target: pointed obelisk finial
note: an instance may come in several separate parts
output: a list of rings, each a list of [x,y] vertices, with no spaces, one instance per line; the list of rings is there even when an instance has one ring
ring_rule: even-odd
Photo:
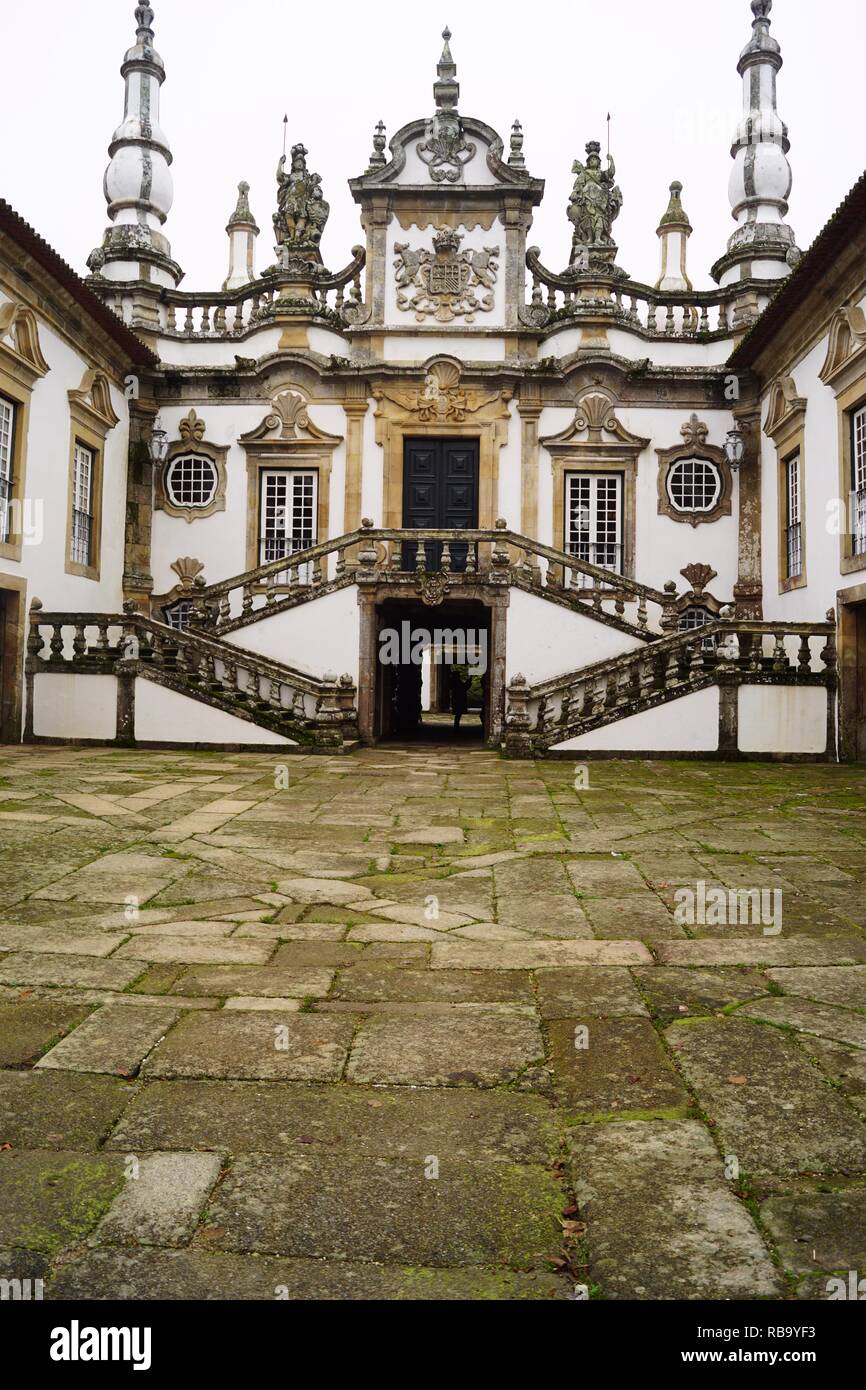
[[[457,71],[450,49],[451,30],[446,26],[442,33],[444,44],[441,56],[437,66],[437,80],[434,86],[434,97],[438,110],[456,110],[459,97],[459,85],[456,79]]]

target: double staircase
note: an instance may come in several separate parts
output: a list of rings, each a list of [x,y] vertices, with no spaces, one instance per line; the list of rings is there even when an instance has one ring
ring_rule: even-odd
[[[835,615],[820,623],[765,623],[734,619],[732,609],[723,609],[719,619],[695,630],[678,631],[678,594],[672,581],[659,590],[513,532],[501,521],[493,528],[462,531],[377,528],[365,521],[359,529],[211,585],[195,582],[189,629],[176,630],[126,604],[121,614],[45,612],[37,599],[31,606],[27,664],[31,734],[34,678],[46,674],[115,674],[120,683],[148,680],[316,752],[346,751],[358,740],[358,689],[352,675],[313,675],[242,645],[245,630],[347,588],[387,587],[388,597],[405,596],[436,608],[447,599],[480,598],[510,586],[620,633],[627,650],[536,683],[514,674],[504,694],[503,748],[512,757],[542,756],[599,729],[714,685],[729,690],[739,685],[817,685],[836,690]],[[120,729],[119,740],[134,741],[134,729]],[[305,649],[296,655],[308,665],[316,653]]]

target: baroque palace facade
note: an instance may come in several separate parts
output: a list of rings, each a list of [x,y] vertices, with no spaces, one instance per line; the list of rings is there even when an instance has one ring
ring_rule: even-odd
[[[405,722],[411,665],[380,661],[384,631],[422,630],[423,705],[446,710],[448,692],[439,668],[467,630],[486,654],[480,683],[484,740],[512,754],[856,758],[866,753],[866,181],[862,179],[805,254],[786,221],[791,181],[787,128],[776,111],[780,48],[770,31],[771,0],[752,0],[752,32],[738,60],[744,110],[734,136],[729,194],[735,226],[706,291],[694,289],[686,258],[691,229],[676,182],[658,227],[660,262],[656,285],[637,283],[618,265],[615,231],[623,200],[613,160],[591,139],[573,167],[571,263],[551,270],[530,235],[545,184],[528,170],[518,121],[506,141],[481,120],[463,115],[447,30],[430,106],[388,139],[380,121],[367,168],[348,182],[364,233],[344,269],[328,270],[319,251],[329,203],[303,144],[281,159],[264,256],[244,183],[228,223],[228,276],[214,293],[187,294],[165,230],[172,203],[171,152],[158,115],[165,67],[154,47],[153,9],[137,5],[135,41],[122,62],[126,102],[105,179],[109,226],[80,279],[6,203],[0,204],[0,576],[3,738],[336,751],[415,729]]]

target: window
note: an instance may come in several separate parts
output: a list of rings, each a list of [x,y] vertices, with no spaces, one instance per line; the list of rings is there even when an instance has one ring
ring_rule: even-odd
[[[72,488],[72,518],[70,558],[76,565],[91,566],[93,553],[93,495],[95,452],[79,441],[75,441]]]
[[[857,555],[866,554],[866,404],[851,413],[851,443],[853,526],[853,541],[852,554]]]
[[[566,551],[577,558],[618,574],[622,572],[622,475],[610,473],[599,474],[583,473],[566,474]],[[580,576],[580,587],[590,587],[593,583],[589,576]]]
[[[164,615],[168,626],[177,631],[183,631],[188,628],[191,620],[193,604],[191,599],[180,599],[164,609]]]
[[[784,461],[785,480],[786,518],[785,539],[786,575],[789,579],[799,576],[802,571],[801,483],[801,457],[799,450]]]
[[[207,507],[214,497],[218,483],[217,468],[211,460],[201,455],[191,454],[177,457],[169,464],[166,475],[166,489],[170,503],[180,507]]]
[[[716,465],[709,460],[700,458],[688,458],[675,463],[670,467],[667,479],[667,489],[671,504],[677,512],[709,512],[715,508],[720,498],[722,483],[721,475]]]
[[[264,470],[261,479],[261,499],[259,553],[259,563],[263,565],[298,552],[316,544],[317,532],[317,475],[314,471]],[[309,582],[310,566],[303,566],[300,576],[301,582]]]
[[[14,482],[13,472],[16,418],[16,408],[13,402],[4,397],[0,397],[0,543],[8,542],[11,538],[13,517],[12,509]]]

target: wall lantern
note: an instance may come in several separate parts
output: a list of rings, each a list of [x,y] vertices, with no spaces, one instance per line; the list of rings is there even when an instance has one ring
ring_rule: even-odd
[[[168,451],[168,433],[161,425],[161,417],[157,416],[154,421],[148,446],[150,457],[154,465],[160,465],[165,462]]]
[[[732,429],[728,431],[724,448],[725,457],[732,471],[737,472],[745,454],[745,443],[743,435],[739,426],[735,425]]]

